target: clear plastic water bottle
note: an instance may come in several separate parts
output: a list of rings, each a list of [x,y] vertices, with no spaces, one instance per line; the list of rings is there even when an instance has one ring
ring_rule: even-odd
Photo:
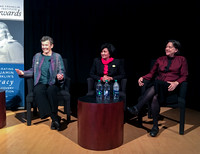
[[[104,85],[104,98],[105,102],[106,100],[110,100],[110,84],[109,86],[108,81],[107,79]]]
[[[113,86],[113,98],[114,100],[118,100],[119,98],[119,85],[116,79]]]
[[[103,94],[103,85],[101,84],[101,80],[98,80],[98,82],[96,86],[96,97],[98,100],[102,100]]]

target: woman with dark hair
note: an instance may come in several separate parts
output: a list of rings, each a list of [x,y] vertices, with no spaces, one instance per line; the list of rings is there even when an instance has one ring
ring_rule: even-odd
[[[138,115],[139,112],[144,105],[150,101],[151,101],[151,108],[153,119],[153,127],[151,131],[150,132],[150,136],[154,137],[158,134],[159,130],[158,125],[158,118],[160,110],[160,105],[164,102],[166,97],[176,92],[179,86],[178,85],[183,82],[187,80],[188,72],[188,67],[187,62],[185,57],[179,55],[180,53],[180,48],[181,46],[179,41],[175,40],[168,40],[165,49],[165,56],[162,56],[157,59],[149,73],[139,78],[138,81],[139,86],[144,86],[143,79],[148,80],[152,80],[155,76],[156,74],[156,77],[151,86],[147,89],[142,97],[135,106],[129,107],[127,107],[127,109],[130,113],[134,115]]]
[[[92,66],[90,72],[90,77],[91,77],[96,81],[101,80],[102,82],[106,82],[104,81],[108,80],[108,82],[112,83],[115,81],[113,80],[118,80],[118,83],[121,79],[125,78],[125,73],[123,64],[121,64],[120,60],[112,57],[115,51],[115,47],[111,44],[109,43],[105,43],[103,44],[102,44],[100,49],[101,51],[101,58],[95,58]]]

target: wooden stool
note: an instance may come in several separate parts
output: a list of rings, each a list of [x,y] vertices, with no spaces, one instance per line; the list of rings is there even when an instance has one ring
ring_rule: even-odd
[[[94,98],[90,96],[86,96],[86,97],[79,98],[78,103],[78,141],[79,145],[85,148],[93,150],[108,150],[116,148],[123,144],[123,133],[124,109],[123,111],[124,102],[121,100],[115,102],[111,100],[107,103],[96,102],[96,98]]]
[[[0,90],[0,128],[3,128],[6,124],[6,110],[5,95],[5,91],[1,89]]]

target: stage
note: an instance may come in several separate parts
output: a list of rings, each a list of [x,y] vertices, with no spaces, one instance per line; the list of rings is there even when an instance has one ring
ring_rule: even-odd
[[[188,153],[198,154],[200,150],[199,142],[200,144],[200,121],[199,123],[200,116],[200,112],[186,108],[185,135],[179,135],[179,124],[176,122],[169,119],[165,118],[159,122],[160,131],[157,137],[153,138],[149,136],[148,130],[152,127],[151,120],[144,116],[143,128],[137,127],[137,123],[135,118],[131,119],[124,124],[124,137],[123,144],[119,147],[111,150],[103,151],[97,151],[85,149],[78,145],[78,139],[77,118],[73,116],[71,117],[71,121],[69,124],[65,121],[66,115],[60,114],[62,117],[62,126],[61,131],[51,130],[50,127],[51,119],[40,120],[39,118],[33,119],[31,127],[26,125],[26,110],[12,111],[7,111],[7,124],[4,128],[0,129],[0,154],[14,154],[12,153],[20,154],[35,154],[44,153],[51,154],[59,153],[57,154],[73,153],[71,154],[106,153],[131,154],[135,153],[146,154],[153,153],[151,154],[160,153],[164,154],[173,153],[189,154]],[[162,108],[161,111],[162,115],[168,117],[173,118],[178,121],[179,117],[179,113],[178,109]]]

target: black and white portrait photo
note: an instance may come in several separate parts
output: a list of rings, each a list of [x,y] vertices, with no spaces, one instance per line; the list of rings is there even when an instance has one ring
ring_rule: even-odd
[[[24,63],[24,49],[23,45],[14,38],[10,32],[8,26],[5,22],[0,21],[0,63]],[[15,31],[17,31],[16,29]]]

